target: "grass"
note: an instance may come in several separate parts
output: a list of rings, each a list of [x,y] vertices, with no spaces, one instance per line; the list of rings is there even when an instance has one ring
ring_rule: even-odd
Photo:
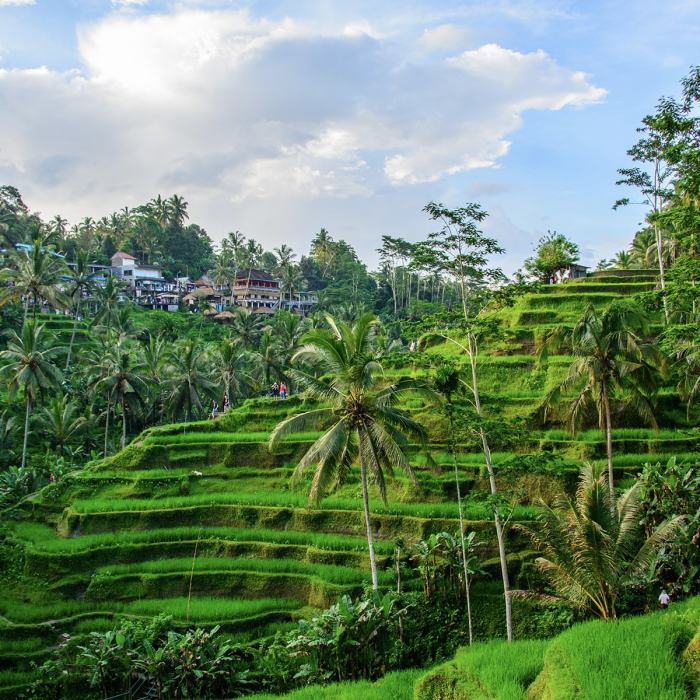
[[[184,620],[187,612],[187,597],[171,598],[145,599],[126,602],[92,602],[65,600],[42,604],[11,601],[0,599],[0,610],[4,616],[16,623],[30,623],[56,621],[91,613],[118,613],[130,615],[151,617],[164,612],[178,620]],[[299,601],[280,598],[236,599],[197,597],[191,599],[190,620],[195,621],[233,620],[239,618],[251,618],[265,613],[277,611],[287,612],[299,609],[303,604]]]
[[[157,499],[78,499],[73,504],[73,509],[78,513],[141,512],[151,510],[175,510],[200,506],[227,505],[245,505],[249,506],[307,508],[307,499],[305,495],[279,492],[274,494],[241,494],[233,493],[205,494]],[[405,516],[429,519],[457,519],[457,503],[390,503],[386,505],[379,501],[371,500],[370,505],[373,514]],[[319,504],[318,510],[337,510],[357,511],[361,506],[360,499],[348,499],[329,497]],[[489,520],[493,512],[488,502],[476,503],[464,502],[464,517],[469,520]],[[513,517],[517,519],[530,519],[536,515],[537,509],[530,506],[515,506]]]
[[[208,432],[186,431],[181,433],[162,435],[154,435],[145,438],[143,442],[147,445],[169,445],[192,444],[225,443],[247,443],[266,442],[269,438],[270,432],[257,431],[245,432]],[[319,431],[310,431],[291,434],[283,442],[305,442],[315,440],[323,434]]]
[[[364,537],[300,531],[266,529],[260,528],[203,527],[179,527],[155,529],[146,531],[124,532],[82,535],[76,538],[60,538],[52,528],[38,523],[20,522],[12,525],[15,536],[30,543],[31,547],[37,551],[58,554],[62,553],[85,552],[102,547],[113,548],[143,543],[180,542],[194,542],[198,540],[212,540],[302,545],[333,551],[365,551],[368,543]],[[376,546],[377,552],[389,554],[393,551],[393,545],[389,542],[377,541]]]
[[[584,697],[588,700],[608,700],[613,697],[628,700],[684,700],[688,698],[686,673],[679,661],[678,655],[688,643],[694,630],[687,620],[668,611],[611,622],[595,621],[578,625],[553,640],[545,655],[543,672],[533,688],[531,697],[541,697],[535,693],[542,692],[545,697],[560,698]],[[699,609],[695,615],[695,630],[700,619]]]
[[[194,572],[244,571],[274,574],[299,574],[341,585],[359,584],[367,579],[367,572],[355,568],[315,563],[311,564],[291,559],[264,559],[204,557],[195,559]],[[177,572],[191,572],[193,565],[192,556],[187,558],[163,559],[138,563],[105,566],[98,569],[97,573],[108,573],[113,576],[133,574],[155,574]],[[393,582],[394,571],[379,571],[381,585],[387,585]]]
[[[290,700],[386,700],[390,698],[394,700],[412,700],[414,684],[417,678],[421,675],[422,670],[412,670],[392,672],[375,682],[361,681],[338,683],[322,686],[310,686],[282,695],[260,694],[249,696],[250,700],[278,700],[282,698]]]
[[[199,597],[192,597],[189,610],[189,620],[193,622],[224,620],[232,620],[240,618],[251,618],[268,612],[289,611],[295,611],[301,607],[300,602],[295,600],[262,598],[250,600],[246,599],[230,599]],[[124,604],[122,609],[125,614],[148,616],[153,616],[164,613],[178,620],[186,620],[188,599],[184,597],[148,600],[134,601]]]
[[[501,640],[479,644],[459,650],[454,660],[440,666],[426,674],[416,683],[415,700],[433,700],[437,698],[470,698],[470,700],[522,700],[526,690],[542,669],[544,652],[548,642],[541,640],[528,640],[510,644]]]

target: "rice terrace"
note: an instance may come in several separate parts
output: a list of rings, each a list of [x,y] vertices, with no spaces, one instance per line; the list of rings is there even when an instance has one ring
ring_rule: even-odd
[[[586,56],[573,50],[565,63],[557,34],[617,24],[614,4],[512,3],[479,10],[471,3],[405,7],[405,16],[387,18],[388,6],[284,9],[253,4],[116,1],[56,9],[43,0],[0,0],[0,43],[10,62],[0,70],[0,92],[11,106],[0,119],[11,143],[0,164],[0,273],[0,699],[272,698],[347,700],[692,700],[700,695],[700,69],[692,66],[680,80],[673,60],[648,70],[665,95],[655,102],[627,62],[627,105],[612,74],[568,70]],[[595,159],[613,187],[577,179],[586,208],[569,198],[570,181],[538,202],[557,230],[513,193],[555,186],[565,161],[582,170]],[[697,11],[673,7],[654,30],[661,36],[676,21],[678,59],[690,65]],[[597,111],[626,128],[595,145],[579,115]],[[22,55],[8,27],[25,39],[28,25],[62,29],[42,50],[33,38]],[[22,89],[30,105],[56,104],[57,123],[16,115]],[[39,173],[35,149],[49,132],[67,145],[46,144]],[[572,145],[544,148],[542,129]],[[515,36],[545,43],[534,52],[520,47]],[[41,50],[48,68],[26,68]],[[600,61],[614,59],[601,37]],[[213,109],[232,115],[225,129]],[[470,103],[469,89],[490,107]]]

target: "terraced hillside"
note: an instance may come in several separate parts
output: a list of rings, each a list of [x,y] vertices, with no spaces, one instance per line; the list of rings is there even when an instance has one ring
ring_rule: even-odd
[[[273,454],[267,447],[270,432],[280,419],[310,404],[295,396],[285,402],[266,398],[250,400],[216,420],[149,428],[120,454],[93,464],[59,484],[53,484],[4,515],[4,533],[18,566],[6,573],[0,596],[0,682],[7,690],[31,678],[31,661],[43,658],[63,633],[78,635],[109,626],[116,615],[149,616],[165,611],[181,626],[219,624],[233,639],[244,641],[272,634],[347,592],[358,591],[369,574],[358,480],[351,480],[318,508],[306,507],[307,482],[291,483],[293,467],[317,433],[294,434]],[[526,456],[546,452],[559,456],[557,478],[512,468],[502,472],[503,484],[512,496],[512,522],[535,518],[539,496],[547,498],[562,481],[574,480],[581,459],[602,459],[605,447],[598,430],[584,430],[573,437],[560,426],[539,424],[541,398],[564,374],[570,358],[557,355],[545,368],[537,366],[534,350],[538,337],[551,325],[571,323],[588,301],[597,305],[655,286],[652,274],[631,277],[601,276],[555,286],[522,299],[516,307],[499,313],[507,338],[484,348],[479,365],[486,409],[527,420],[528,429],[516,444],[494,445],[496,467],[516,467]],[[389,505],[372,500],[382,586],[393,586],[393,538],[414,541],[436,531],[457,529],[457,513],[445,425],[434,407],[414,399],[405,405],[430,431],[429,447],[410,446],[409,454],[418,476],[418,488],[399,475],[389,484]],[[501,634],[501,604],[482,456],[466,436],[458,455],[466,489],[465,514],[486,544],[481,552],[493,576],[476,585],[477,635],[483,637]],[[620,429],[615,432],[616,469],[620,480],[647,461],[700,454],[700,434],[684,425],[684,411],[668,389],[659,408],[662,430]],[[511,530],[509,540],[511,573],[517,586],[527,586],[526,566],[532,555]],[[426,372],[421,354],[407,353],[387,371],[387,379]],[[442,356],[456,357],[452,344],[426,350],[436,364]],[[516,633],[528,621],[516,608]]]

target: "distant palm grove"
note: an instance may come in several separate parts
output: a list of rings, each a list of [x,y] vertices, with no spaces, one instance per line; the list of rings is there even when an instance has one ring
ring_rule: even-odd
[[[488,214],[478,202],[425,204],[425,238],[413,243],[391,234],[378,239],[379,269],[370,271],[350,244],[324,228],[310,237],[309,250],[271,249],[234,229],[217,244],[191,219],[186,199],[176,194],[71,226],[60,214],[46,221],[13,185],[0,186],[0,698],[182,698],[237,697],[462,699],[471,698],[693,698],[700,688],[700,68],[681,81],[679,98],[664,98],[644,120],[617,181],[624,196],[610,206],[644,205],[644,223],[625,250],[591,270],[580,263],[579,244],[562,232],[546,231],[512,279],[497,264],[505,249],[484,227]]]

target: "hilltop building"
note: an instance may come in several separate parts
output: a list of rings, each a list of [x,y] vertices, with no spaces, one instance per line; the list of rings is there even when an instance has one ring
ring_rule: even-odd
[[[235,305],[239,306],[254,313],[263,314],[273,314],[280,304],[281,297],[280,282],[267,272],[257,269],[248,268],[236,271],[231,297]]]

